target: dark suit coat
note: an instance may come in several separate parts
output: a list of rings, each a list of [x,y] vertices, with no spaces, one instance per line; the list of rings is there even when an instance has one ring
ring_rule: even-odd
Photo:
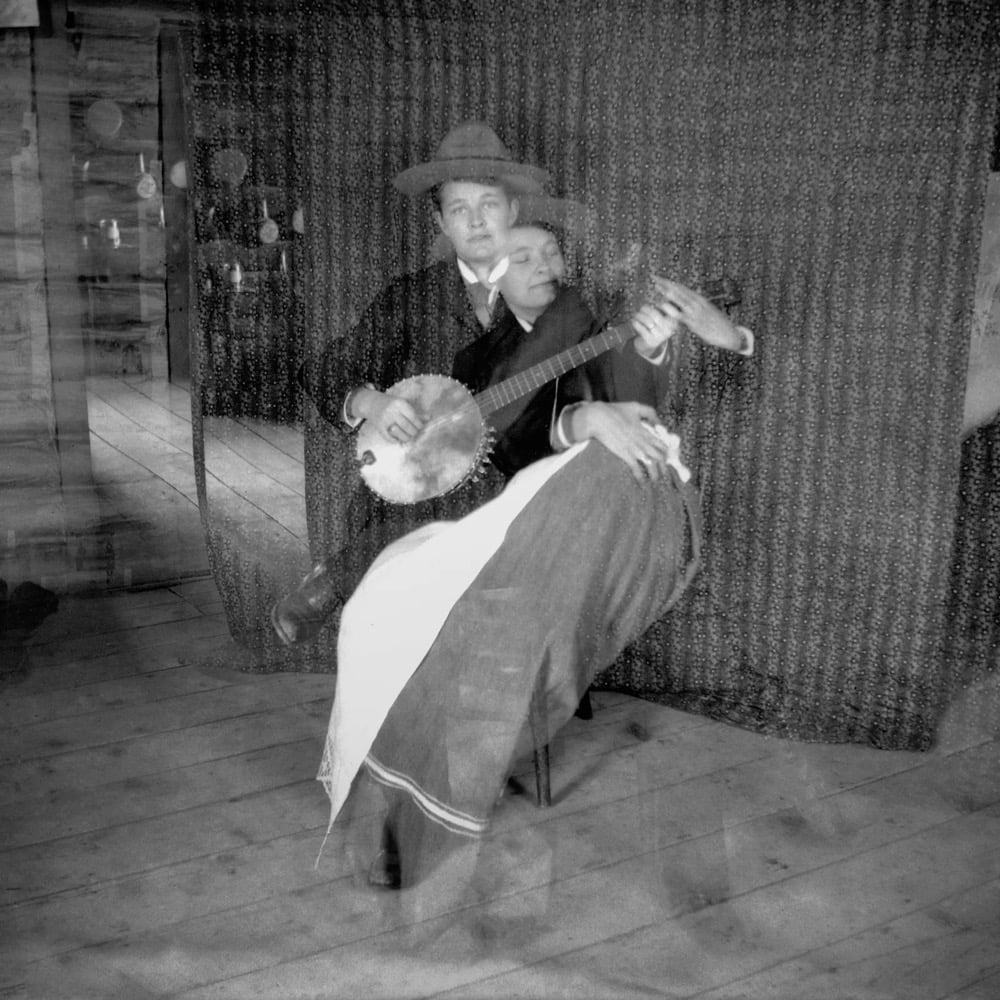
[[[322,353],[316,379],[307,388],[326,420],[337,426],[341,425],[343,400],[352,388],[370,383],[383,392],[401,379],[420,374],[446,374],[451,371],[455,354],[483,333],[454,260],[438,262],[419,271],[395,279],[374,298],[354,328],[344,337],[331,341]],[[500,322],[508,312],[502,304],[494,322]]]
[[[596,322],[590,310],[574,288],[563,288],[529,333],[525,331],[515,317],[509,312],[472,343],[457,353],[451,374],[476,394],[597,333]],[[553,419],[566,405],[592,398],[607,398],[599,367],[589,365],[573,370],[487,417],[487,421],[498,433],[491,460],[507,478],[532,462],[552,453],[550,431]]]
[[[393,279],[372,301],[348,335],[333,340],[325,347],[316,370],[302,381],[321,414],[337,432],[350,433],[343,422],[343,403],[349,391],[368,382],[384,392],[401,379],[421,374],[448,374],[456,353],[483,333],[456,262],[441,261],[416,272]],[[344,537],[350,540],[331,560],[332,572],[341,579],[345,596],[352,591],[372,560],[384,546],[428,522],[460,518],[498,494],[506,481],[497,469],[489,466],[485,474],[444,496],[407,505],[388,504],[365,487],[355,489],[346,510],[340,514],[346,521]],[[501,302],[494,321],[502,323],[508,312]]]

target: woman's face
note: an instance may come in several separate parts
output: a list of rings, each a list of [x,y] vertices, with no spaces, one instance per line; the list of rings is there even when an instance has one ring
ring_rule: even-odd
[[[460,258],[473,266],[489,264],[502,249],[510,226],[516,217],[517,203],[509,197],[503,187],[469,181],[449,181],[442,185],[440,195],[441,208],[436,217],[440,229],[451,242]]]
[[[515,226],[508,232],[505,255],[508,259],[507,271],[496,282],[508,305],[515,314],[532,321],[553,301],[565,271],[564,260],[558,243],[553,235],[545,229],[534,226]]]

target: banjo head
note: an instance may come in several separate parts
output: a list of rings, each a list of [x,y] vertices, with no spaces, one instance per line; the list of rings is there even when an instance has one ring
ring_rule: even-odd
[[[410,504],[446,494],[459,486],[476,471],[484,455],[486,440],[484,421],[471,393],[458,381],[442,375],[419,375],[397,382],[388,392],[406,399],[426,421],[426,425],[415,440],[405,443],[389,443],[365,423],[359,428],[356,449],[362,478],[370,489],[387,501],[400,504]]]

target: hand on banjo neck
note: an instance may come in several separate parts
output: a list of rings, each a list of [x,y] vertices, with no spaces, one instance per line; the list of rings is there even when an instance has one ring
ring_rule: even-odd
[[[495,437],[486,419],[497,410],[528,395],[567,372],[638,336],[631,321],[610,328],[475,394],[453,378],[441,375],[418,375],[397,382],[384,393],[373,390],[357,390],[350,401],[352,411],[366,418],[376,406],[379,419],[365,419],[357,431],[356,454],[362,478],[368,487],[387,502],[407,505],[445,495],[478,475],[488,459]],[[721,308],[739,302],[740,294],[735,282],[726,278],[709,284],[698,294],[668,282],[676,318],[681,319],[707,302]],[[707,333],[698,332],[707,343],[728,346],[709,321]],[[357,397],[367,412],[359,412],[354,402]]]

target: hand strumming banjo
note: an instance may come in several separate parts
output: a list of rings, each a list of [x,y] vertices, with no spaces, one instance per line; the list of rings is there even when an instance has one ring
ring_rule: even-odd
[[[480,472],[492,448],[494,433],[486,421],[489,415],[635,336],[628,323],[610,328],[476,394],[451,377],[439,375],[418,375],[396,382],[387,392],[407,400],[427,422],[416,437],[409,442],[388,442],[370,425],[363,423],[357,434],[356,453],[362,478],[371,490],[390,503],[410,504],[447,494]],[[736,283],[723,278],[701,293],[721,307],[740,301]]]

